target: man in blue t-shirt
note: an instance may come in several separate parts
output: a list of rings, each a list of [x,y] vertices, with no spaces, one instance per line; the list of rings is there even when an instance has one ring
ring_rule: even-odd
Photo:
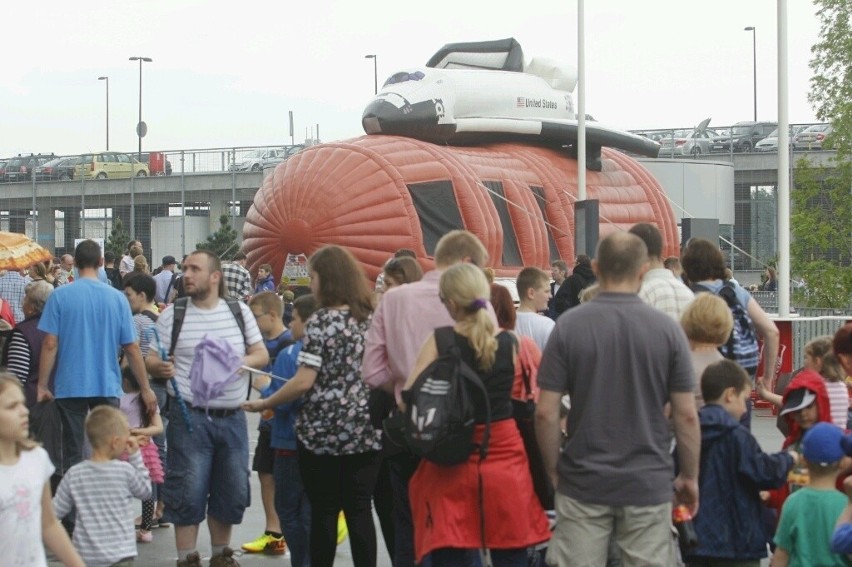
[[[100,246],[92,240],[85,240],[76,247],[74,261],[78,274],[73,284],[57,288],[47,301],[38,328],[46,334],[42,347],[37,395],[38,402],[56,397],[56,404],[63,426],[63,444],[65,449],[60,469],[62,474],[75,464],[81,461],[85,419],[89,410],[98,405],[107,404],[117,407],[121,393],[121,374],[118,357],[119,349],[123,349],[133,373],[141,387],[141,394],[149,412],[153,413],[157,406],[156,396],[150,386],[136,335],[130,308],[126,299],[121,292],[100,281],[98,274],[102,260]],[[49,376],[55,371],[54,394],[48,390]]]

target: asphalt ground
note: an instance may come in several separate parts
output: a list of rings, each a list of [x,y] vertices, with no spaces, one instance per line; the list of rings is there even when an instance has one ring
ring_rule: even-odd
[[[243,566],[277,566],[290,567],[289,553],[282,556],[267,556],[260,554],[242,554],[238,550],[242,544],[253,540],[263,533],[265,527],[260,495],[260,488],[256,473],[252,473],[251,481],[252,497],[252,506],[247,510],[242,524],[233,527],[232,546],[237,552],[236,559]],[[173,567],[177,561],[173,528],[161,528],[153,530],[154,538],[152,543],[138,545],[138,555],[135,564],[141,567]],[[780,450],[783,437],[775,427],[775,417],[770,415],[767,410],[756,410],[752,422],[752,430],[764,451],[773,452]],[[353,566],[348,537],[337,549],[335,564],[342,567]],[[382,539],[378,520],[374,517],[378,542],[378,558],[377,567],[390,567],[391,563]],[[210,554],[210,540],[205,524],[199,529],[198,548],[206,564]],[[256,443],[258,414],[249,414],[249,429],[250,449],[252,453]],[[128,515],[132,517],[138,516],[141,510],[141,503],[128,510]],[[50,566],[60,566],[59,562],[50,562]],[[761,564],[768,565],[768,560]]]

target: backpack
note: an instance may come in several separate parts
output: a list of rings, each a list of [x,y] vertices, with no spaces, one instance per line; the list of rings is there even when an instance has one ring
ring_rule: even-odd
[[[181,330],[186,313],[188,298],[182,297],[175,300],[173,305],[174,315],[170,344],[168,355],[171,357],[174,353],[178,337]],[[229,298],[224,298],[234,317],[245,340],[245,325],[239,301]]]
[[[289,346],[295,343],[290,332],[285,330],[284,332],[275,339],[272,345],[270,345],[270,341],[264,341],[266,345],[269,356],[269,361],[267,365],[268,370],[271,370],[279,353]]]
[[[173,292],[175,293],[174,299],[186,297],[183,279],[183,274],[178,274],[174,273],[171,278],[164,295],[164,303],[170,303],[175,301],[170,297]]]
[[[734,325],[727,342],[719,348],[719,352],[726,358],[735,361],[751,375],[755,375],[760,359],[760,349],[753,323],[745,308],[737,299],[734,283],[726,281],[716,294],[725,301],[732,313]],[[692,287],[694,292],[712,292],[712,290],[700,284],[694,284]]]
[[[487,392],[482,381],[476,372],[462,360],[452,327],[443,327],[435,330],[438,357],[417,376],[411,388],[402,393],[406,406],[404,418],[404,430],[405,444],[412,453],[438,465],[450,466],[464,463],[477,447],[473,440],[475,427],[474,392],[480,393],[485,402],[486,415],[485,430],[482,441],[478,448],[481,460],[487,457],[491,415]]]
[[[177,340],[185,318],[188,299],[188,297],[180,297],[175,299],[171,309],[175,309],[170,342],[170,347],[168,353],[169,357],[173,356]],[[246,344],[248,347],[247,339],[245,335],[245,323],[242,313],[239,300],[226,297],[224,298],[236,321]],[[251,383],[249,383],[248,391],[246,399],[250,398],[251,390]]]

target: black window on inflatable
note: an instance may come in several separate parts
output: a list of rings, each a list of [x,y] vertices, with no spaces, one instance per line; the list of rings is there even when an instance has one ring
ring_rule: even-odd
[[[502,266],[523,266],[523,262],[518,245],[516,236],[508,204],[506,200],[503,186],[501,182],[493,181],[484,181],[483,183],[489,190],[489,195],[498,213],[503,231]]]
[[[424,246],[428,255],[433,256],[438,240],[449,231],[464,228],[460,212],[455,197],[451,180],[411,184],[407,186],[419,218]]]
[[[548,239],[550,261],[552,262],[560,259],[560,255],[556,247],[551,224],[548,219],[546,211],[546,204],[547,204],[543,188],[538,186],[529,186],[539,206],[543,219],[547,226],[545,226]]]

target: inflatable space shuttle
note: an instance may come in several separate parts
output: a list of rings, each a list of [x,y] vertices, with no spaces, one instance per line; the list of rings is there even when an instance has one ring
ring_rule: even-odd
[[[577,80],[575,69],[544,58],[534,58],[525,63],[521,46],[512,38],[504,40],[447,44],[422,67],[393,73],[363,112],[362,125],[367,134],[400,135],[438,144],[463,145],[512,141],[563,147],[576,154],[578,127],[572,96]],[[657,157],[660,145],[652,140],[593,121],[586,121],[587,169],[601,171],[600,147],[607,146],[650,157]]]

